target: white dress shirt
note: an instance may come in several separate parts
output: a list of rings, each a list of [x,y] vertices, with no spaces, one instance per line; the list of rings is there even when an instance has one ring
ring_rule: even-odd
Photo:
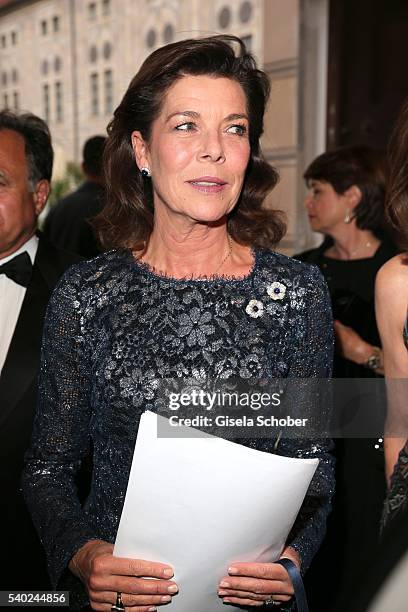
[[[0,375],[3,368],[14,332],[26,292],[26,288],[16,283],[5,275],[0,273]],[[33,236],[16,251],[10,255],[0,259],[0,266],[22,253],[27,252],[33,265],[35,259],[38,247],[38,236]]]

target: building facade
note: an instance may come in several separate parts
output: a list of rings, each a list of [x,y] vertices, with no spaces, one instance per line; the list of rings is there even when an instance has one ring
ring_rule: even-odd
[[[310,238],[301,204],[303,193],[301,177],[304,164],[324,148],[325,102],[324,88],[327,9],[327,0],[179,0],[0,0],[0,106],[20,110],[29,110],[45,119],[50,126],[57,155],[57,173],[68,160],[80,161],[82,145],[89,136],[106,132],[106,127],[131,78],[148,54],[161,45],[184,38],[223,33],[236,34],[244,40],[272,81],[272,96],[266,118],[263,148],[266,158],[277,167],[282,179],[266,204],[283,209],[288,215],[289,231],[280,249],[289,252],[308,245]],[[307,88],[301,90],[307,76]]]

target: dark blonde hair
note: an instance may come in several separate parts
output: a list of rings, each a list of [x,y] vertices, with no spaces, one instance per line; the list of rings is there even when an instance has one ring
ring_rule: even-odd
[[[176,81],[187,75],[206,75],[232,79],[241,85],[246,96],[249,125],[250,157],[241,194],[236,206],[228,217],[228,229],[232,237],[240,243],[261,248],[269,248],[278,242],[286,232],[281,213],[263,208],[263,201],[279,180],[277,173],[262,157],[259,140],[263,131],[263,117],[270,90],[268,78],[265,73],[257,69],[255,61],[239,38],[231,36],[215,36],[210,38],[185,40],[167,45],[153,52],[145,61],[131,82],[108,127],[108,138],[104,151],[104,169],[106,189],[106,205],[102,212],[94,221],[101,242],[105,248],[127,247],[137,250],[145,248],[153,228],[154,212],[151,180],[142,177],[136,165],[131,142],[132,131],[140,131],[145,141],[149,141],[153,122],[160,114],[165,94]],[[233,45],[238,46],[238,53],[234,52]]]
[[[386,205],[386,212],[389,220],[396,233],[399,245],[404,251],[408,251],[408,98],[402,108],[395,124],[390,141],[389,148],[390,178],[387,192]]]

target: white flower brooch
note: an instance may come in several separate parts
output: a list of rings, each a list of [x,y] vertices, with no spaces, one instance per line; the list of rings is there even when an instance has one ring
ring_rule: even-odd
[[[274,301],[278,300],[282,300],[285,296],[286,292],[286,286],[279,282],[274,282],[267,286],[266,290],[269,297]],[[245,309],[247,314],[253,318],[261,317],[264,313],[264,306],[262,302],[255,299],[250,300]]]
[[[274,282],[269,285],[268,284],[267,291],[268,295],[274,300],[281,300],[285,297],[286,291],[286,286],[279,282]]]
[[[246,307],[246,313],[250,316],[254,318],[257,318],[263,315],[264,309],[263,303],[262,302],[258,300],[252,299],[252,301],[251,299]]]

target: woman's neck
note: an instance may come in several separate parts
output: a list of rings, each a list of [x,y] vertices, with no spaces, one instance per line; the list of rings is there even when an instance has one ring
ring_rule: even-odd
[[[214,226],[198,223],[183,228],[171,226],[165,228],[161,223],[156,223],[146,249],[143,253],[135,253],[136,257],[156,271],[174,278],[193,278],[217,276],[244,276],[251,270],[253,259],[250,249],[232,241],[227,231],[226,223]]]
[[[358,229],[355,225],[351,226],[348,225],[328,235],[333,239],[333,245],[324,252],[326,256],[336,259],[345,260],[352,260],[372,257],[378,249],[380,241],[371,231]]]

